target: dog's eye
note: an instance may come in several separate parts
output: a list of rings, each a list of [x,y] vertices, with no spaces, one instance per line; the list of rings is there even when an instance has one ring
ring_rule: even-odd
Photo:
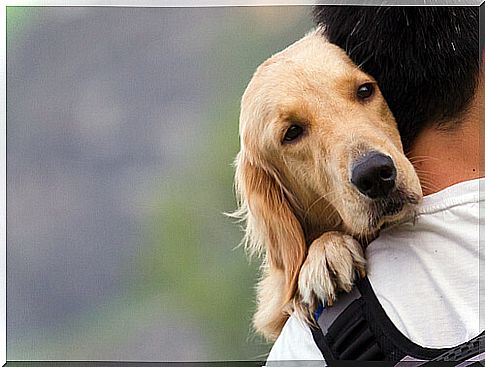
[[[302,127],[298,125],[291,125],[286,132],[283,139],[283,142],[290,142],[294,140],[300,136],[303,132],[304,131],[303,127]]]
[[[367,99],[373,95],[374,89],[373,85],[370,83],[366,83],[361,85],[360,85],[357,90],[357,95],[359,99],[363,100]]]

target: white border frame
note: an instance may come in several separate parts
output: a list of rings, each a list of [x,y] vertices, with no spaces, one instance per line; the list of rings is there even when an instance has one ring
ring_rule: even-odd
[[[305,0],[205,0],[139,0],[106,0],[102,1],[96,0],[54,0],[22,1],[8,0],[0,9],[0,61],[1,65],[0,76],[0,82],[2,86],[0,97],[3,103],[0,115],[0,164],[2,168],[0,176],[0,243],[4,244],[0,251],[0,316],[0,362],[2,366],[6,363],[6,246],[6,142],[6,6],[101,6],[124,7],[211,7],[234,6],[274,6],[305,5],[309,6],[319,4],[332,5],[336,4],[343,5],[370,5],[417,6],[481,6],[485,0],[405,0],[396,2],[391,0],[367,0],[363,1],[353,0],[329,0],[325,1]]]

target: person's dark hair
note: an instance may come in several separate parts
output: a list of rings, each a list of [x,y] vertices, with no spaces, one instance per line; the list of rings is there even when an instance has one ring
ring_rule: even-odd
[[[324,27],[324,32],[329,41],[343,48],[354,62],[376,79],[397,121],[403,144],[407,152],[415,138],[423,128],[434,123],[441,125],[445,128],[452,127],[453,123],[444,125],[442,121],[458,119],[468,106],[476,89],[480,67],[478,7],[378,7],[350,6],[314,6],[313,13],[315,22]]]

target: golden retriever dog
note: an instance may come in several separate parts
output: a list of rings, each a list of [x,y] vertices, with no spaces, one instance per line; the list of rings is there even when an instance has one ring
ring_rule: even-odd
[[[257,69],[242,98],[240,117],[240,151],[236,157],[235,184],[240,208],[233,214],[245,222],[245,236],[243,241],[250,255],[262,255],[262,278],[257,288],[257,310],[253,320],[255,329],[270,340],[276,338],[290,313],[295,312],[306,320],[311,320],[320,300],[331,306],[340,291],[350,291],[356,276],[365,274],[365,261],[361,244],[377,236],[382,227],[413,217],[422,195],[420,184],[412,165],[404,155],[396,123],[374,79],[360,70],[340,48],[328,42],[317,29],[266,61]]]

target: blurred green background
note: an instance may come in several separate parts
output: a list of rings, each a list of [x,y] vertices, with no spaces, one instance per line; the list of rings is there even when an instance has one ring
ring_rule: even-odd
[[[271,346],[250,331],[250,320],[255,307],[254,294],[258,265],[257,260],[249,263],[242,248],[235,248],[243,236],[237,223],[222,214],[235,210],[232,162],[238,150],[238,118],[240,97],[258,64],[304,35],[312,26],[309,7],[277,7],[158,8],[86,8],[8,7],[7,12],[7,295],[7,360],[108,360],[163,361],[248,360],[263,359]]]

